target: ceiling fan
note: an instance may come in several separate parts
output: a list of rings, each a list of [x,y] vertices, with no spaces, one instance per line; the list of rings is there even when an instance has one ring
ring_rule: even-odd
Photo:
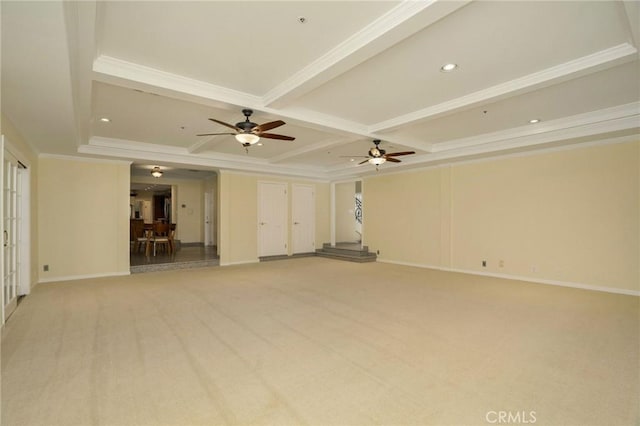
[[[283,125],[286,123],[281,120],[277,120],[259,125],[250,121],[249,117],[253,114],[253,110],[249,109],[243,109],[242,111],[245,116],[245,121],[238,122],[234,125],[213,118],[209,118],[209,120],[227,127],[234,129],[235,133],[217,133],[199,134],[196,136],[235,135],[236,140],[242,144],[242,146],[246,148],[258,142],[262,138],[275,139],[291,141],[295,139],[294,137],[270,133],[264,133],[267,131]]]
[[[387,161],[396,163],[400,163],[402,161],[394,157],[415,154],[415,151],[409,151],[390,153],[387,154],[385,150],[379,147],[381,140],[377,139],[372,142],[376,145],[369,150],[367,159],[358,164],[361,165],[368,162],[376,166],[376,170],[379,168],[377,167]]]

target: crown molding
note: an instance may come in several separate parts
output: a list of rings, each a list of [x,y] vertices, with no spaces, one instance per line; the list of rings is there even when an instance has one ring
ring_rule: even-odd
[[[480,145],[474,145],[459,149],[443,151],[431,154],[428,154],[432,161],[446,159],[461,158],[481,154],[526,148],[535,149],[536,146],[544,145],[556,142],[568,144],[573,140],[588,137],[595,137],[622,130],[637,129],[639,124],[637,117],[625,117],[618,119],[612,120],[600,123],[594,123],[574,128],[563,128],[539,134],[533,134],[510,139],[506,139]]]
[[[121,160],[104,158],[88,157],[68,155],[54,154],[43,153],[38,155],[38,159],[53,159],[71,161],[76,161],[94,163],[110,164],[125,165],[129,165],[133,162],[129,160]]]
[[[311,177],[299,176],[283,175],[276,173],[271,173],[267,174],[258,172],[248,171],[242,171],[226,169],[219,169],[219,174],[231,175],[236,176],[249,176],[253,177],[273,179],[278,180],[291,180],[292,178],[296,178],[295,184],[302,183],[302,184],[321,183],[328,183],[331,181],[325,177]]]
[[[635,59],[639,51],[629,43],[622,44],[522,77],[445,102],[425,108],[400,116],[374,124],[368,128],[368,132],[373,133],[387,131],[419,121],[427,119],[432,119],[470,108],[480,104],[492,102],[524,93],[566,80],[598,71]]]
[[[84,154],[111,157],[115,157],[156,162],[161,163],[175,164],[241,171],[249,171],[270,175],[274,174],[286,176],[292,176],[319,179],[327,179],[326,173],[318,168],[294,166],[274,165],[262,159],[245,158],[227,154],[202,154],[194,155],[189,153],[187,149],[130,141],[97,137],[92,137],[88,144],[79,146],[78,152]]]
[[[503,141],[511,141],[521,138],[529,138],[534,141],[536,137],[543,138],[547,134],[564,130],[568,133],[579,133],[582,137],[586,126],[598,133],[628,129],[639,126],[640,103],[636,102],[627,104],[572,116],[531,125],[522,126],[512,129],[432,144],[430,152],[435,153],[452,150],[457,150],[482,145],[493,144]],[[633,120],[617,121],[607,124],[608,121],[630,118]],[[600,126],[594,126],[600,122]],[[627,126],[621,128],[620,125]],[[612,125],[612,129],[608,130]]]
[[[601,139],[592,141],[569,144],[563,144],[555,146],[534,147],[534,148],[522,151],[512,151],[507,152],[503,151],[494,153],[488,152],[487,155],[462,157],[457,156],[448,158],[441,157],[430,161],[424,161],[408,162],[404,167],[384,168],[380,168],[379,171],[370,170],[360,174],[360,178],[365,178],[374,177],[380,175],[394,175],[406,173],[410,173],[447,167],[495,161],[504,159],[525,157],[584,148],[640,141],[640,134]]]
[[[93,63],[93,70],[97,81],[122,85],[122,81],[134,82],[153,87],[155,91],[169,91],[173,93],[162,93],[170,97],[191,101],[206,99],[252,108],[258,109],[263,105],[260,97],[228,88],[185,77],[101,54]]]
[[[403,159],[403,165],[387,169],[400,172],[418,167],[426,167],[446,162],[450,163],[466,161],[473,157],[491,154],[495,157],[506,155],[513,155],[514,151],[526,149],[534,153],[544,149],[550,149],[549,144],[556,144],[553,148],[560,146],[580,146],[594,142],[581,140],[587,138],[597,138],[602,134],[602,140],[613,137],[614,132],[631,131],[640,134],[640,101],[542,123],[534,126],[530,125],[508,130],[434,144],[429,153]],[[136,159],[140,160],[203,166],[212,168],[272,175],[293,176],[305,178],[325,180],[348,179],[371,174],[372,170],[366,170],[354,164],[313,168],[302,166],[275,164],[287,159],[320,149],[344,143],[348,138],[330,139],[268,159],[261,159],[209,152],[196,154],[189,149],[141,142],[98,137],[92,137],[88,145],[81,145],[77,151],[83,154]]]
[[[396,165],[392,167],[380,168],[380,172],[389,173],[407,171],[417,168],[471,161],[473,157],[491,155],[491,159],[505,156],[535,154],[544,150],[577,148],[594,144],[625,142],[640,138],[640,102],[624,105],[551,121],[533,131],[530,127],[524,127],[441,143],[442,146],[426,154],[404,158],[402,166]],[[372,170],[364,170],[356,165],[330,167],[327,172],[333,176],[350,175],[357,174],[363,176],[373,174]],[[615,132],[632,131],[634,135],[612,136]],[[514,153],[515,150],[527,150],[523,152]],[[580,139],[593,138],[587,141]]]

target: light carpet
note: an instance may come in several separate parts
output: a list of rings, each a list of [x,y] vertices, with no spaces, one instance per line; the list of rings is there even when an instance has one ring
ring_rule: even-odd
[[[2,425],[471,425],[515,423],[546,425],[631,425],[639,423],[639,297],[619,295],[379,263],[359,264],[312,257],[257,264],[173,271],[38,285],[17,309],[2,332]]]

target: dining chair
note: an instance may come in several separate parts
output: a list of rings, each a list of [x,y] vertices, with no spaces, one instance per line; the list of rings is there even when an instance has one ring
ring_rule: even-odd
[[[131,220],[131,231],[133,247],[132,248],[135,253],[139,252],[141,247],[145,247],[145,250],[150,237],[150,233],[145,230],[144,222],[141,220]]]
[[[155,256],[157,252],[157,246],[165,246],[167,254],[172,254],[171,229],[171,224],[159,222],[153,222],[153,231],[150,242],[153,246],[153,255]]]

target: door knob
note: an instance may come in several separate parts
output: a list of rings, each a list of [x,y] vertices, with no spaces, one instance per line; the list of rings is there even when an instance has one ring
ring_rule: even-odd
[[[294,226],[295,225],[299,224],[299,222],[294,222]]]
[[[260,225],[264,225],[267,223],[263,222],[260,222]]]

